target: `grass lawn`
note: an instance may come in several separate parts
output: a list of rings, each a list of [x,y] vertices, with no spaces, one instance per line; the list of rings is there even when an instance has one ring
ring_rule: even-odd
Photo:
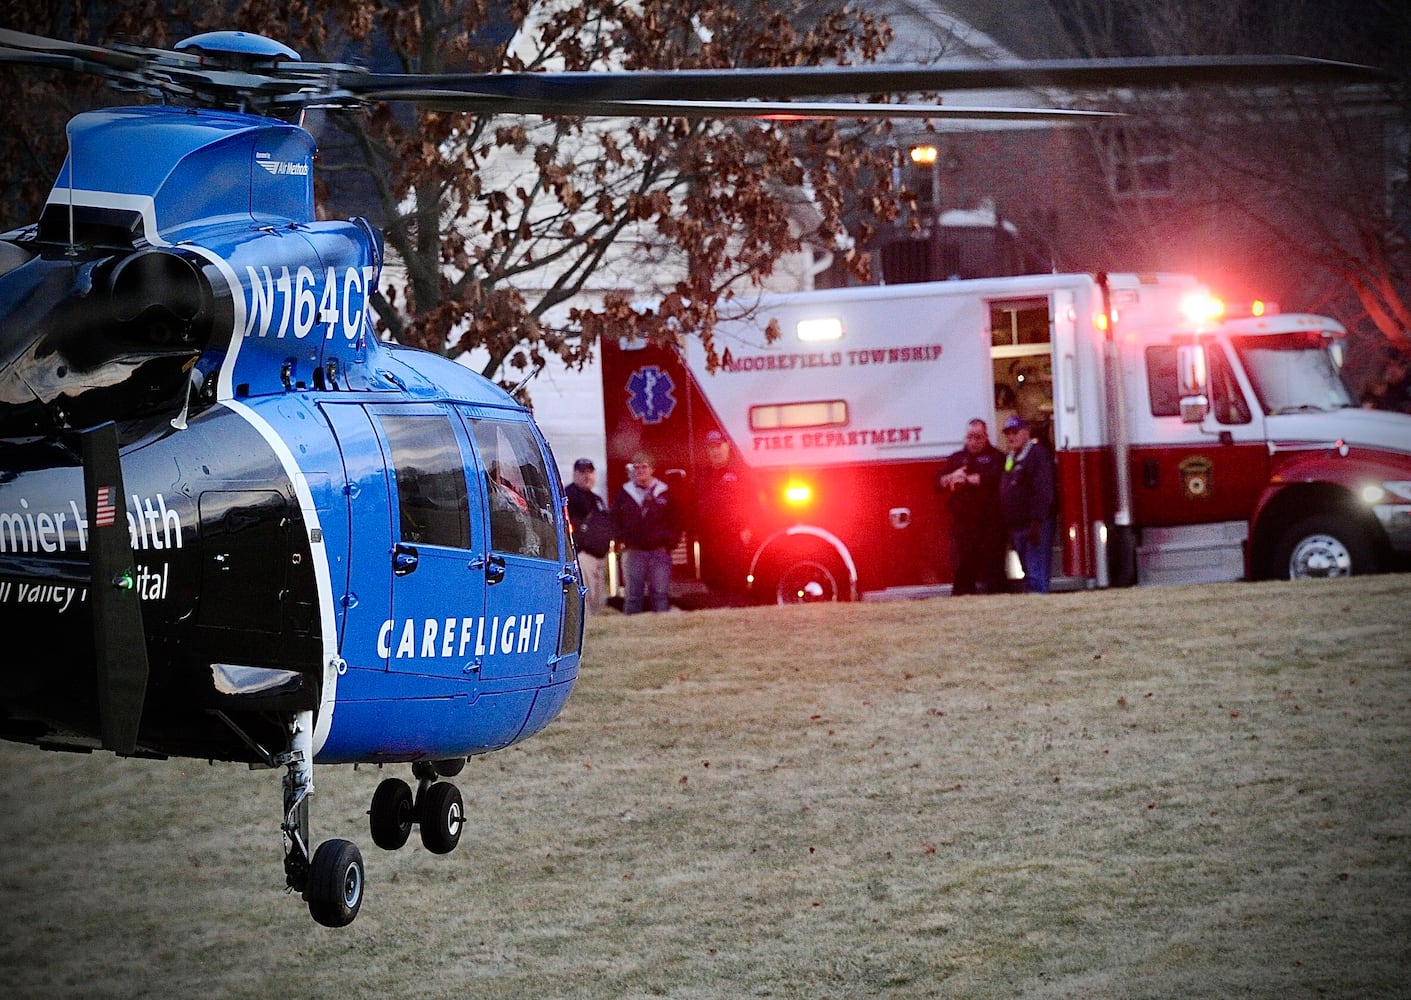
[[[472,762],[458,777],[471,823],[453,855],[378,851],[367,834],[366,806],[381,774],[374,768],[318,768],[314,836],[355,839],[367,858],[368,894],[358,921],[341,931],[313,925],[301,900],[283,894],[279,773],[187,760],[131,761],[0,744],[0,984],[6,997],[417,998],[1064,997],[1405,997],[1411,994],[1411,575],[1315,583],[1265,583],[592,618],[580,683],[564,714],[536,739]]]

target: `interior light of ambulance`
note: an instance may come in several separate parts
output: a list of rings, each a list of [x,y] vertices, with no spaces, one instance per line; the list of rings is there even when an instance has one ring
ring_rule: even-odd
[[[812,490],[808,484],[798,481],[790,481],[786,486],[784,492],[784,499],[787,505],[797,507],[806,505],[812,500]]]
[[[749,413],[750,428],[755,431],[765,431],[794,428],[841,426],[848,424],[848,406],[844,399],[751,406]]]
[[[1093,315],[1093,325],[1096,330],[1100,332],[1106,332],[1109,328],[1109,318],[1107,314],[1102,312],[1098,312]]]
[[[835,341],[842,338],[844,331],[843,321],[836,317],[824,317],[800,320],[796,325],[796,332],[799,340],[803,342],[816,342]]]
[[[1251,315],[1255,317],[1259,317],[1265,314],[1266,305],[1262,300],[1256,299],[1251,304]]]
[[[928,166],[936,163],[938,159],[938,148],[934,145],[918,145],[910,148],[909,157],[915,164]]]

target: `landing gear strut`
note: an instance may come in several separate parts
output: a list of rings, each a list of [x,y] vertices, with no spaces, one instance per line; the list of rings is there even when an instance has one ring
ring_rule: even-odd
[[[340,839],[327,841],[311,854],[309,797],[313,794],[312,712],[305,711],[296,714],[289,724],[290,751],[275,757],[275,762],[288,768],[283,783],[284,820],[280,827],[284,835],[286,884],[290,890],[301,893],[314,920],[324,926],[343,927],[351,923],[358,914],[364,896],[365,870],[361,854],[355,843]]]
[[[459,789],[452,783],[438,780],[442,775],[458,773],[463,761],[421,761],[413,764],[413,774],[419,781],[414,797],[409,785],[400,778],[385,778],[375,791],[369,811],[369,826],[373,842],[385,850],[398,850],[407,843],[413,825],[419,825],[423,845],[432,853],[447,854],[456,848],[465,824],[464,804]]]
[[[284,817],[281,827],[284,842],[286,883],[289,890],[300,893],[315,921],[329,927],[347,927],[357,916],[364,896],[365,882],[364,862],[358,847],[348,840],[336,839],[325,842],[315,852],[311,850],[310,799],[313,793],[313,713],[307,710],[296,713],[286,721],[289,750],[271,754],[222,711],[212,710],[212,714],[228,727],[270,767],[284,766],[287,770],[282,782]]]

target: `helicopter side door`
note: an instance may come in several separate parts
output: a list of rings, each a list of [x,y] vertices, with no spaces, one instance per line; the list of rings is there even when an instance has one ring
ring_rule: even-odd
[[[489,539],[486,576],[486,615],[491,625],[482,677],[509,677],[550,671],[561,654],[578,649],[577,618],[570,613],[568,624],[573,634],[564,645],[566,609],[581,603],[571,551],[567,546],[560,506],[546,456],[528,421],[464,405],[459,410],[476,448],[480,483],[471,493],[483,492]]]
[[[459,421],[445,404],[398,404],[370,409],[387,447],[389,488],[393,501],[390,564],[392,579],[391,617],[379,633],[379,652],[387,654],[389,671],[474,681],[487,661],[485,528],[479,501],[467,484],[474,482],[474,458]]]
[[[347,564],[331,567],[339,624],[340,649],[349,666],[357,670],[386,671],[389,655],[379,651],[379,634],[390,617],[392,576],[388,563],[394,513],[390,503],[384,446],[365,407],[358,403],[324,403],[320,406],[336,436],[343,463],[345,480],[342,490],[347,506],[335,525],[331,511],[325,522],[330,552],[347,553]]]

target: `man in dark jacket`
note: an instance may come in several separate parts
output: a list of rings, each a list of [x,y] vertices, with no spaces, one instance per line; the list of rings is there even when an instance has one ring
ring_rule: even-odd
[[[936,489],[946,495],[951,519],[951,545],[953,572],[952,594],[956,596],[982,593],[1002,593],[1005,589],[1004,563],[1006,542],[1005,529],[1000,510],[999,485],[1006,456],[991,444],[985,420],[974,418],[966,426],[964,447],[948,457],[937,475]]]
[[[1048,593],[1050,589],[1051,553],[1053,540],[1054,490],[1053,462],[1048,450],[1031,436],[1029,425],[1022,417],[1014,416],[1006,421],[1003,429],[1008,452],[1000,485],[1000,502],[1010,541],[1024,570],[1024,591],[1028,593]]]
[[[649,594],[652,611],[669,611],[669,591],[671,571],[671,556],[680,532],[679,512],[666,484],[654,476],[653,460],[649,454],[639,452],[633,459],[629,480],[615,496],[612,506],[615,539],[622,547],[622,566],[626,592],[623,611],[626,615],[643,611]]]
[[[709,464],[701,473],[696,489],[696,524],[700,539],[701,578],[708,587],[733,607],[748,604],[746,581],[752,549],[751,545],[757,514],[758,500],[748,469],[732,458],[729,442],[719,430],[712,430],[705,435],[705,450]]]
[[[604,609],[606,597],[605,560],[611,545],[611,517],[605,501],[594,490],[596,475],[594,463],[586,457],[575,460],[571,482],[564,488],[569,518],[573,526],[573,535],[576,553],[587,591],[586,605],[592,613]]]

